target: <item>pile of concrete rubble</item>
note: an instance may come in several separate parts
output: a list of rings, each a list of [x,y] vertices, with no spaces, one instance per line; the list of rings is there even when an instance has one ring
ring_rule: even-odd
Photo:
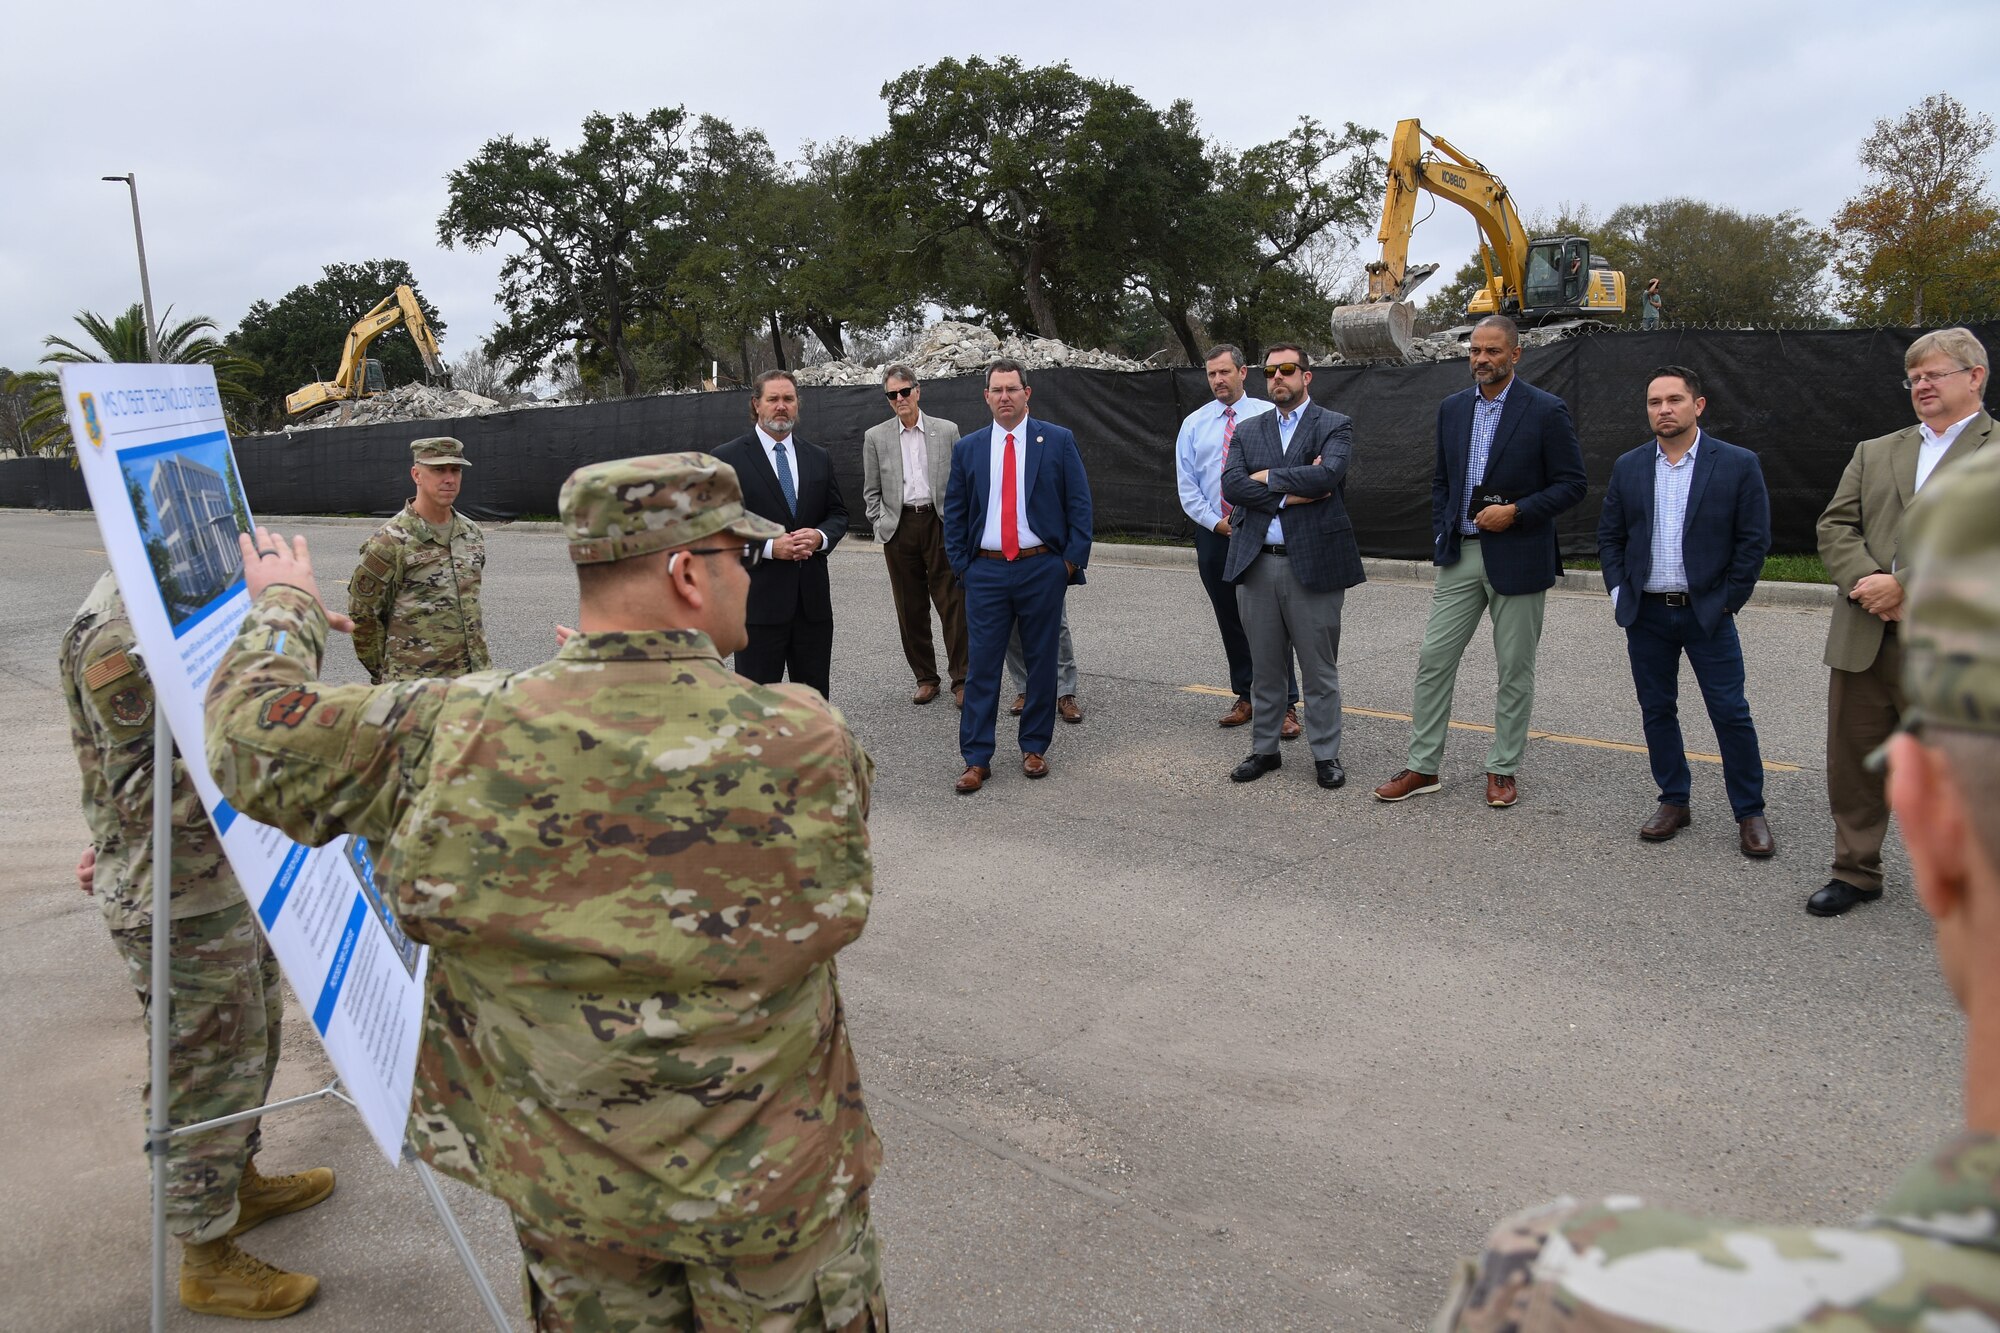
[[[468,391],[448,389],[419,383],[410,383],[353,403],[351,412],[343,423],[341,404],[331,405],[304,421],[287,426],[290,431],[339,426],[466,417],[510,409],[498,401]]]
[[[1419,360],[1431,362],[1467,358],[1469,354],[1466,338],[1471,330],[1468,326],[1413,339],[1412,348]],[[1609,326],[1593,320],[1583,320],[1521,330],[1521,345],[1525,348],[1534,348],[1601,330]]]
[[[910,364],[921,379],[939,379],[979,373],[990,361],[1003,356],[1019,360],[1031,370],[1060,367],[1123,371],[1135,371],[1149,368],[1143,363],[1100,351],[1073,347],[1055,339],[1011,337],[1003,339],[985,327],[947,320],[926,330],[920,343],[900,360]],[[852,361],[833,361],[803,368],[796,373],[800,385],[873,385],[880,382],[881,366]]]

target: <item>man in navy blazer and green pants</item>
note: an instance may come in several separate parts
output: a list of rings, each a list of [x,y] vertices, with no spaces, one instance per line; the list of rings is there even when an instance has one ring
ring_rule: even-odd
[[[1647,412],[1656,437],[1616,460],[1602,510],[1598,536],[1603,575],[1618,625],[1623,626],[1660,806],[1638,832],[1643,841],[1664,842],[1690,823],[1690,772],[1678,717],[1677,693],[1683,653],[1694,670],[1721,752],[1725,784],[1744,855],[1763,859],[1775,851],[1764,806],[1762,756],[1744,690],[1745,669],[1734,617],[1753,593],[1771,544],[1768,494],[1757,455],[1709,435],[1699,425],[1705,402],[1699,375],[1683,366],[1656,369],[1647,389]]]
[[[1377,800],[1394,801],[1440,790],[1439,776],[1459,660],[1483,614],[1490,614],[1499,676],[1494,737],[1486,758],[1486,802],[1497,809],[1513,805],[1533,704],[1535,664],[1547,592],[1561,572],[1555,520],[1585,496],[1586,480],[1578,439],[1569,411],[1560,398],[1521,381],[1514,372],[1521,355],[1517,325],[1505,316],[1488,316],[1476,325],[1470,339],[1470,366],[1476,384],[1440,404],[1432,498],[1433,558],[1439,568],[1414,688],[1413,729],[1406,768],[1375,789]]]

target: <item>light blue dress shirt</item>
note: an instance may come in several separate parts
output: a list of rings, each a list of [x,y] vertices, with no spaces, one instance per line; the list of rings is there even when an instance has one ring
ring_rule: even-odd
[[[1175,456],[1178,488],[1182,509],[1194,523],[1211,532],[1222,518],[1220,485],[1223,462],[1224,404],[1215,399],[1186,416],[1176,441]],[[1255,399],[1245,395],[1232,405],[1235,410],[1235,428],[1239,433],[1247,421],[1274,408],[1268,400]]]
[[[1480,531],[1468,515],[1471,495],[1483,482],[1491,451],[1506,401],[1515,380],[1511,375],[1507,383],[1499,394],[1489,400],[1482,389],[1475,392],[1467,470],[1466,505],[1459,518],[1461,534],[1472,535]]]
[[[1678,464],[1669,462],[1656,441],[1653,476],[1653,502],[1651,536],[1651,566],[1641,591],[1649,593],[1689,591],[1684,559],[1683,540],[1691,485],[1701,438],[1698,430],[1696,439]]]

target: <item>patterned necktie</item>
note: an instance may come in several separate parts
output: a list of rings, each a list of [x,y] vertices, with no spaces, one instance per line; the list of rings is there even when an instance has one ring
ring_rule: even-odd
[[[1220,464],[1225,468],[1233,439],[1235,416],[1233,406],[1225,406],[1224,417],[1223,446]],[[1224,498],[1220,503],[1221,512],[1226,519],[1232,513],[1232,507]]]
[[[1005,560],[1012,561],[1018,557],[1020,549],[1017,509],[1018,495],[1016,475],[1016,456],[1014,435],[1010,431],[1005,438],[1001,492],[1001,550]]]
[[[788,461],[784,441],[777,441],[774,446],[777,476],[783,497],[790,513],[795,517],[797,510],[797,496],[792,471]]]

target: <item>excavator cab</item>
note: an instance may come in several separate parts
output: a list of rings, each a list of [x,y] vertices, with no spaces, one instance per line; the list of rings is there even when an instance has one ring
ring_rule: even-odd
[[[387,388],[386,379],[380,361],[374,358],[366,358],[362,386],[359,396],[364,397],[386,392]]]
[[[1529,319],[1533,320],[1536,312],[1582,305],[1590,280],[1592,264],[1588,239],[1577,237],[1561,237],[1532,241],[1529,246],[1524,277],[1523,303]]]

